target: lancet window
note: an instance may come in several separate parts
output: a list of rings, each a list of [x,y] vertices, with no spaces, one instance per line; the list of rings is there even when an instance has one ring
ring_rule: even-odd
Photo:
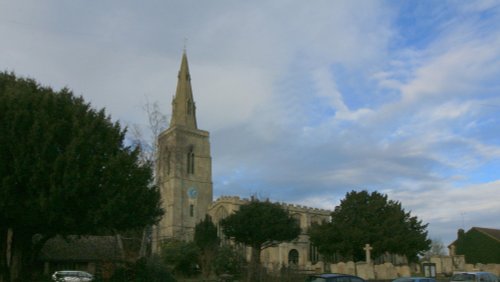
[[[190,146],[187,155],[187,173],[190,174],[194,174],[195,163],[194,148],[193,146]]]

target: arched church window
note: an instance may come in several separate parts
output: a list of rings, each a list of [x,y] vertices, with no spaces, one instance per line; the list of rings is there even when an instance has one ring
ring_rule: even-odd
[[[299,261],[299,252],[295,249],[293,249],[289,251],[288,258],[288,262],[289,266],[297,266]]]
[[[190,210],[189,211],[190,217],[194,217],[194,205],[192,204],[189,206]]]
[[[190,146],[187,155],[187,173],[190,174],[194,174],[195,162],[194,151],[194,147],[192,146]]]

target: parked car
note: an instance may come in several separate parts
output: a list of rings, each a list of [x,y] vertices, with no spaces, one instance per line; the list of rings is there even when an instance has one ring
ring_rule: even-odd
[[[451,278],[449,282],[499,282],[498,277],[492,273],[488,272],[461,272],[457,273],[454,273]]]
[[[56,271],[52,276],[53,281],[58,282],[90,282],[94,280],[94,279],[93,275],[89,273],[84,271],[79,271],[68,270],[64,271]]]
[[[396,279],[395,279],[391,282],[435,282],[437,281],[433,278],[425,277],[401,277]]]
[[[322,274],[312,275],[307,278],[306,282],[366,282],[365,280],[357,276],[345,274],[333,273],[330,273],[326,274]]]

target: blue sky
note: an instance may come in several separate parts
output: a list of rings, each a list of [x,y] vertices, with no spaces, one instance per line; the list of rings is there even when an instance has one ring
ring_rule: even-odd
[[[500,137],[500,2],[496,1],[192,1],[33,1],[6,1],[0,2],[0,69],[31,77],[56,89],[67,86],[98,108],[105,108],[112,118],[128,126],[146,126],[146,116],[142,108],[146,101],[158,101],[162,110],[169,116],[185,37],[197,109],[198,126],[211,132],[214,196],[229,195],[268,197],[273,200],[331,209],[351,190],[383,191],[429,225],[429,236],[448,244],[455,238],[457,229],[476,226],[500,229],[500,178]]]

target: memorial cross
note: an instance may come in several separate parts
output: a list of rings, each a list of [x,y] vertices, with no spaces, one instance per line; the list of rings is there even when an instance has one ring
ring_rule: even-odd
[[[373,248],[369,245],[371,244],[365,244],[365,247],[363,249],[365,250],[366,262],[368,264],[372,263],[371,262],[371,256],[370,252]]]

